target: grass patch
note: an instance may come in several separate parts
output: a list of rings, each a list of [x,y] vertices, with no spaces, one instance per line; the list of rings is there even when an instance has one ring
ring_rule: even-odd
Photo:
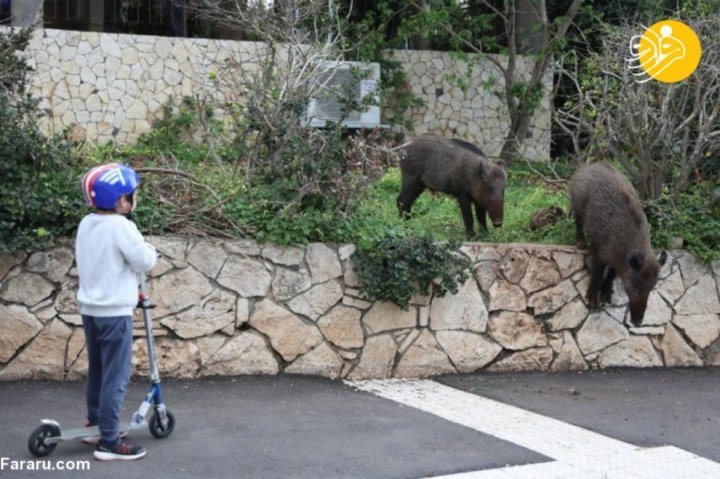
[[[463,221],[457,201],[449,195],[433,195],[426,191],[413,204],[411,219],[403,220],[398,217],[396,198],[400,190],[400,171],[394,167],[369,189],[363,201],[358,205],[351,218],[354,225],[353,240],[364,246],[383,235],[400,236],[431,236],[438,240],[454,240],[463,241],[465,237]],[[574,224],[570,219],[564,219],[553,225],[530,232],[529,223],[532,214],[538,209],[556,205],[567,211],[568,199],[564,188],[550,188],[535,175],[529,173],[524,165],[513,166],[509,172],[505,195],[504,224],[502,228],[495,229],[488,220],[489,233],[478,237],[479,241],[503,243],[516,242],[528,242],[548,244],[574,244]],[[476,221],[474,229],[479,230]]]

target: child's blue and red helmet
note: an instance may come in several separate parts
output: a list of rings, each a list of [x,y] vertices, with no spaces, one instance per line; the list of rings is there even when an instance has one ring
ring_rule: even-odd
[[[118,163],[111,163],[92,168],[84,175],[82,183],[83,191],[86,200],[90,206],[100,209],[107,210],[114,210],[120,197],[134,193],[140,182],[139,177],[135,170],[126,165]]]

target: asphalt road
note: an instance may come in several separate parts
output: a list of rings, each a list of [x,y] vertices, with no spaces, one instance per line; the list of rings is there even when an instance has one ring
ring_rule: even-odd
[[[131,432],[130,439],[148,448],[147,458],[131,463],[102,463],[92,460],[92,448],[79,442],[62,444],[38,466],[56,468],[70,461],[89,461],[89,471],[23,471],[32,465],[26,439],[42,418],[52,418],[69,428],[82,424],[84,413],[83,383],[2,382],[0,390],[0,477],[103,477],[144,478],[150,476],[180,478],[419,478],[501,468],[505,466],[546,463],[552,459],[532,450],[442,418],[357,389],[342,382],[308,377],[283,375],[275,377],[247,377],[164,381],[166,400],[176,418],[176,429],[168,439],[154,439],[146,429]],[[586,373],[448,376],[436,380],[445,385],[564,421],[643,448],[671,445],[720,463],[720,369],[704,369],[591,371]],[[130,385],[123,416],[128,418],[141,401],[147,385],[142,383]]]
[[[457,376],[440,378],[443,384],[548,416],[642,447],[673,445],[720,463],[720,368],[701,369],[635,369],[594,371],[581,373],[480,376]]]

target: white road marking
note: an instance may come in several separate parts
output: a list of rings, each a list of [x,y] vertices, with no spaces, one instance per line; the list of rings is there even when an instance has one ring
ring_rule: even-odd
[[[573,425],[512,406],[449,387],[436,382],[425,380],[381,380],[351,383],[355,387],[441,417],[445,419],[516,444],[551,458],[571,463],[590,457],[595,457],[600,453],[608,455],[627,453],[639,449],[634,445],[613,439]]]
[[[516,466],[487,470],[469,472],[465,473],[442,476],[436,476],[431,479],[544,479],[605,479],[605,476],[600,475],[587,472],[566,464],[555,461],[551,462]]]
[[[447,420],[515,444],[556,460],[551,462],[441,476],[445,479],[490,479],[609,478],[642,478],[663,479],[720,477],[720,464],[672,446],[647,449],[601,435],[586,429],[516,407],[459,390],[428,380],[389,380],[345,381],[350,386],[438,416]]]
[[[601,461],[590,461],[582,466],[572,465],[558,461],[509,467],[433,477],[432,479],[705,479],[718,477],[720,469],[717,463],[671,446],[639,450],[610,457],[603,457]]]

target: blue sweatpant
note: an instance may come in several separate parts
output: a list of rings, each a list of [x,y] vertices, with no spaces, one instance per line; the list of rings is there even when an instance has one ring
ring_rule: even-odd
[[[117,442],[120,430],[120,413],[131,371],[132,347],[132,316],[110,317],[98,317],[82,315],[88,359],[88,377],[86,395],[88,414],[87,419],[91,425],[99,425],[102,445],[111,446]]]

